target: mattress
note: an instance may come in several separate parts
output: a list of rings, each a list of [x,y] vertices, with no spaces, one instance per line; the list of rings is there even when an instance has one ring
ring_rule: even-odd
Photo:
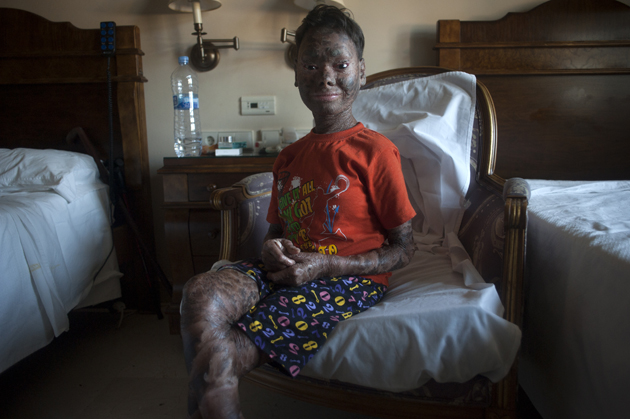
[[[78,305],[93,304],[121,297],[118,268],[110,229],[108,187],[100,182],[74,185],[72,203],[55,191],[51,190],[21,192],[0,190],[0,264],[2,271],[0,282],[3,291],[0,295],[0,372],[16,362],[49,343],[52,339],[68,329],[69,323],[67,313]]]
[[[545,419],[566,418],[625,417],[630,409],[627,393],[630,374],[630,312],[627,302],[630,288],[630,181],[583,182],[528,180],[532,193],[528,209],[529,214],[523,343],[519,367],[519,381],[539,412]]]

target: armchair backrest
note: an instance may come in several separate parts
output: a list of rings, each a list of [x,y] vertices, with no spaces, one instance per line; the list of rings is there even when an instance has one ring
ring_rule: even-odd
[[[503,229],[504,208],[502,196],[504,180],[494,174],[497,140],[496,115],[493,102],[485,86],[477,80],[476,95],[476,102],[470,154],[470,183],[466,196],[469,205],[463,216],[458,236],[472,260],[474,265],[486,282],[495,283],[500,290],[503,276],[503,251],[505,235]],[[386,71],[369,76],[363,90],[397,82],[424,77],[449,71],[438,67],[413,67]]]

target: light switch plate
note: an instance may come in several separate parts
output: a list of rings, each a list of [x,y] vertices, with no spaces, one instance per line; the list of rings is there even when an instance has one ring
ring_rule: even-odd
[[[275,115],[276,111],[276,100],[275,96],[255,96],[245,97],[246,96],[240,98],[241,104],[241,115]]]

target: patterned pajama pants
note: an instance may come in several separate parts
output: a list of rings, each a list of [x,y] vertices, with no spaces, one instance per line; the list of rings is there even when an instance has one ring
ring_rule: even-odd
[[[269,281],[262,260],[252,259],[224,266],[219,269],[232,269],[237,270],[249,276],[257,283],[260,294],[260,301],[238,320],[237,324],[259,348],[270,356],[273,363],[291,376],[297,376],[306,364],[326,341],[337,324],[373,306],[381,300],[386,289],[384,285],[362,277],[355,276],[329,277],[320,278],[298,287],[279,286]]]

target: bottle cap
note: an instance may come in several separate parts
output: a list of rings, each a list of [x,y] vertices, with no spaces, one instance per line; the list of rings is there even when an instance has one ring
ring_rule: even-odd
[[[179,64],[182,65],[182,64],[184,65],[188,64],[189,60],[188,56],[180,56],[178,59]]]

